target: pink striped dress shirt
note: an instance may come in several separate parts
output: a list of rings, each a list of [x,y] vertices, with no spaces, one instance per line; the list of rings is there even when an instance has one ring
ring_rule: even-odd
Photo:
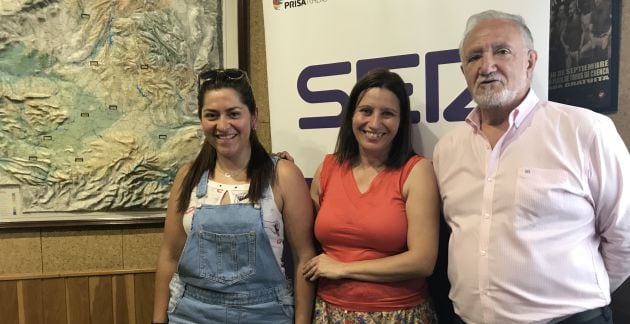
[[[439,141],[434,152],[434,166],[439,185],[446,220],[452,230],[449,245],[448,275],[452,286],[449,296],[453,301],[456,313],[464,320],[471,323],[544,323],[552,319],[606,305],[610,302],[610,292],[619,287],[630,274],[630,154],[609,118],[586,109],[540,100],[531,89],[523,102],[510,114],[508,130],[493,148],[479,128],[480,122],[478,109],[473,110],[466,120]]]

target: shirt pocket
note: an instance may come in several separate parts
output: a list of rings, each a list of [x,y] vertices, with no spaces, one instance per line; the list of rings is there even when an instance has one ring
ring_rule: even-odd
[[[559,220],[559,216],[566,212],[566,200],[575,189],[571,185],[569,179],[569,174],[566,170],[558,169],[526,168],[519,168],[516,184],[515,197],[515,204],[516,210],[514,223],[516,227],[531,226],[538,227],[550,225],[556,220]]]
[[[217,282],[230,285],[246,279],[255,274],[256,258],[256,233],[252,232],[231,234],[222,234],[203,231],[199,231],[199,241],[200,273],[201,277]]]

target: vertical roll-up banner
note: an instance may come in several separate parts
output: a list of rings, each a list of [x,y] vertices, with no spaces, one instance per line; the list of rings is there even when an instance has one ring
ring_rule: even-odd
[[[407,84],[411,97],[414,143],[415,152],[430,158],[436,141],[458,122],[462,122],[474,104],[466,89],[466,84],[460,69],[458,49],[467,18],[472,14],[489,9],[499,10],[523,16],[531,29],[539,56],[532,86],[541,99],[547,99],[550,0],[525,1],[519,0],[454,1],[407,0],[388,1],[379,0],[262,0],[263,4],[266,44],[272,147],[273,151],[289,151],[306,176],[311,178],[326,153],[333,153],[341,119],[342,109],[355,82],[371,68],[386,67],[399,74]]]

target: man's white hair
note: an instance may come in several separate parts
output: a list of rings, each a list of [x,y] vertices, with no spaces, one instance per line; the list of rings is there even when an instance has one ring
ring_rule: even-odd
[[[524,41],[525,45],[528,49],[534,49],[533,38],[531,32],[522,16],[494,10],[488,10],[473,15],[468,18],[463,36],[459,46],[459,51],[460,57],[463,57],[463,47],[464,43],[472,29],[473,29],[481,22],[489,20],[504,20],[512,22],[518,26]]]

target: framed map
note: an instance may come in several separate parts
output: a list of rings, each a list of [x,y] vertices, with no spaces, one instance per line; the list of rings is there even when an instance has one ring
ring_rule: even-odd
[[[111,223],[163,218],[171,184],[180,165],[194,158],[201,142],[197,112],[196,73],[204,67],[236,67],[238,60],[237,1],[203,0],[169,1],[91,1],[0,0],[0,227],[20,226],[26,222],[49,221],[103,221]]]

